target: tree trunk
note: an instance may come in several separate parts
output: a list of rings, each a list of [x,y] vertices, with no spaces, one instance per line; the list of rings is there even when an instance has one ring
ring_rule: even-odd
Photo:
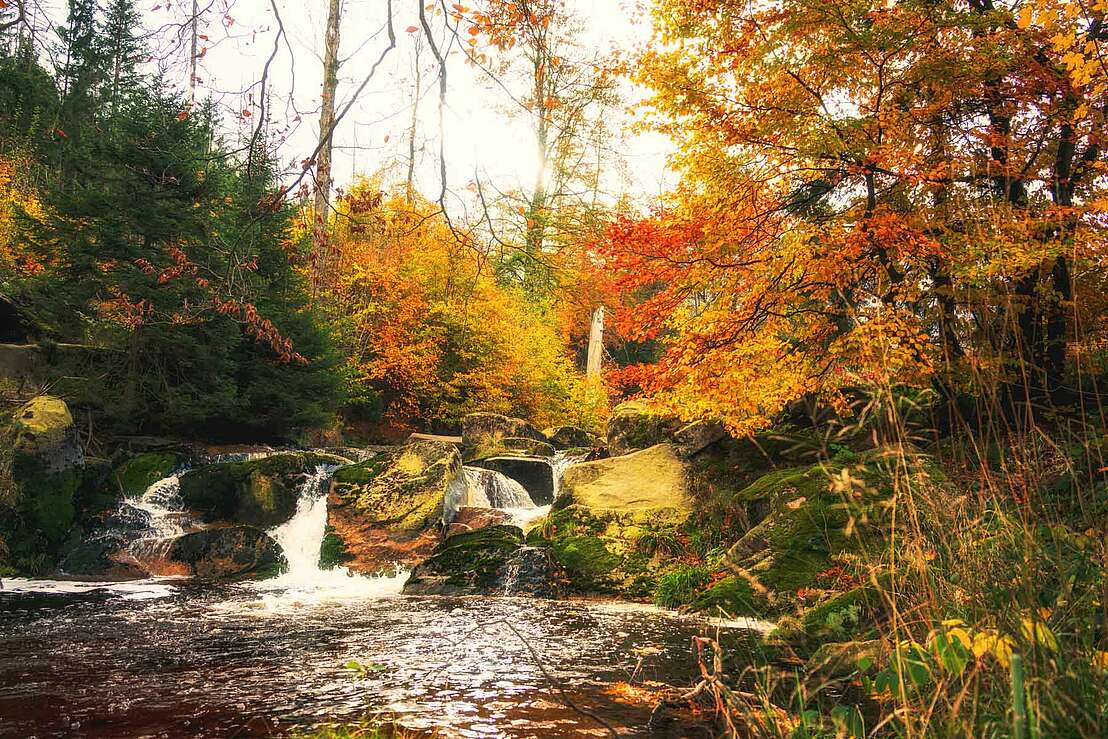
[[[325,37],[324,68],[321,103],[319,151],[317,157],[314,197],[314,223],[313,244],[316,288],[322,285],[329,270],[331,258],[328,231],[330,200],[333,134],[335,122],[335,98],[338,80],[341,12],[342,0],[330,0]]]

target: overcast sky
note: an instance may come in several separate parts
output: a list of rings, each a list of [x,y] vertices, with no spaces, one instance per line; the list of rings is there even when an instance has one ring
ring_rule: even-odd
[[[514,111],[509,96],[455,51],[448,65],[448,105],[444,118],[449,189],[461,194],[475,173],[502,191],[533,181],[536,159],[527,117]],[[404,29],[417,24],[418,0],[393,0],[398,45],[383,64],[374,82],[361,96],[336,133],[335,178],[340,186],[357,173],[370,173],[396,162],[400,177],[407,158],[407,133],[413,104],[415,36]],[[318,110],[322,74],[321,55],[327,0],[275,0],[289,37],[270,68],[274,127],[292,129],[282,152],[284,162],[296,162],[310,154],[318,137]],[[202,97],[211,96],[228,110],[252,107],[239,93],[257,80],[273,46],[276,24],[269,0],[214,0],[201,32],[209,38],[200,69]],[[345,0],[341,46],[340,105],[347,100],[388,43],[384,30],[386,0]],[[636,0],[569,0],[582,23],[585,45],[589,50],[630,49],[650,39],[649,17]],[[673,179],[663,166],[670,147],[666,139],[652,135],[630,135],[614,145],[627,153],[627,166],[622,176],[609,178],[608,189],[645,197],[662,192]],[[420,113],[417,181],[424,194],[438,195],[438,105],[433,58],[425,48],[421,62],[425,71]],[[191,0],[139,0],[145,23],[152,30],[188,14],[181,7]],[[628,105],[643,93],[627,85]],[[246,128],[254,122],[246,118],[238,124]],[[187,75],[177,68],[183,86]]]

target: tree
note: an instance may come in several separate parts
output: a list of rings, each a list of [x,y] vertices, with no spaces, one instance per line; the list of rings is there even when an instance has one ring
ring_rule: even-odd
[[[719,414],[740,431],[766,424],[783,405],[807,392],[833,399],[843,387],[868,383],[933,385],[949,398],[967,381],[994,380],[1007,412],[1073,397],[1076,388],[1063,377],[1079,311],[1073,275],[1087,275],[1102,258],[1101,186],[1092,175],[1100,156],[1105,91],[1072,51],[1095,43],[1103,23],[1095,10],[1075,17],[1059,4],[1037,3],[1052,23],[991,2],[903,2],[892,4],[790,0],[769,6],[725,1],[662,0],[655,17],[664,44],[644,54],[638,77],[656,91],[652,101],[658,127],[678,140],[685,182],[663,208],[644,220],[619,222],[612,230],[605,255],[641,324],[636,330],[625,311],[621,323],[642,337],[665,337],[669,348],[658,365],[643,372],[648,387],[693,415]]]
[[[555,287],[551,254],[570,244],[591,241],[598,234],[604,208],[598,201],[603,161],[613,157],[606,147],[611,135],[605,118],[617,102],[614,81],[597,55],[588,55],[578,42],[579,24],[562,0],[490,0],[479,10],[457,16],[468,21],[472,46],[482,37],[500,58],[496,73],[510,81],[518,74],[521,88],[517,100],[531,120],[537,164],[533,183],[518,199],[512,213],[520,220],[521,247],[506,255],[501,266],[502,275],[519,281],[535,299],[546,299]],[[472,50],[470,54],[480,62],[485,57]]]

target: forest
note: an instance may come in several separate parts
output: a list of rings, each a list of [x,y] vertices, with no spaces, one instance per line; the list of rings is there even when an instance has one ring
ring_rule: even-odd
[[[0,0],[0,736],[573,737],[1094,737],[1108,734],[1108,1],[1096,0],[334,0]]]

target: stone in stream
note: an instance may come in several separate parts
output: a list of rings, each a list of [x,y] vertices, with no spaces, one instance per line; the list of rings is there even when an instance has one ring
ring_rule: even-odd
[[[338,468],[332,479],[328,501],[328,528],[324,543],[325,559],[329,564],[343,564],[358,573],[377,573],[389,571],[396,565],[412,566],[430,555],[438,542],[444,501],[451,486],[462,477],[461,455],[454,444],[421,440],[398,447],[379,451],[363,462]]]
[[[225,579],[249,576],[266,577],[277,574],[286,564],[279,546],[265,531],[251,526],[229,526],[208,529],[184,535],[172,541],[167,547],[162,567],[153,574],[172,575],[186,575],[201,579]]]
[[[471,506],[463,506],[457,512],[453,520],[447,527],[444,534],[445,538],[498,525],[510,524],[513,519],[511,514],[501,509]]]
[[[462,533],[447,538],[436,548],[431,557],[417,566],[403,588],[406,594],[425,595],[501,594],[559,597],[564,593],[565,575],[545,549],[523,546],[523,533],[517,526],[493,525],[479,530]]]

